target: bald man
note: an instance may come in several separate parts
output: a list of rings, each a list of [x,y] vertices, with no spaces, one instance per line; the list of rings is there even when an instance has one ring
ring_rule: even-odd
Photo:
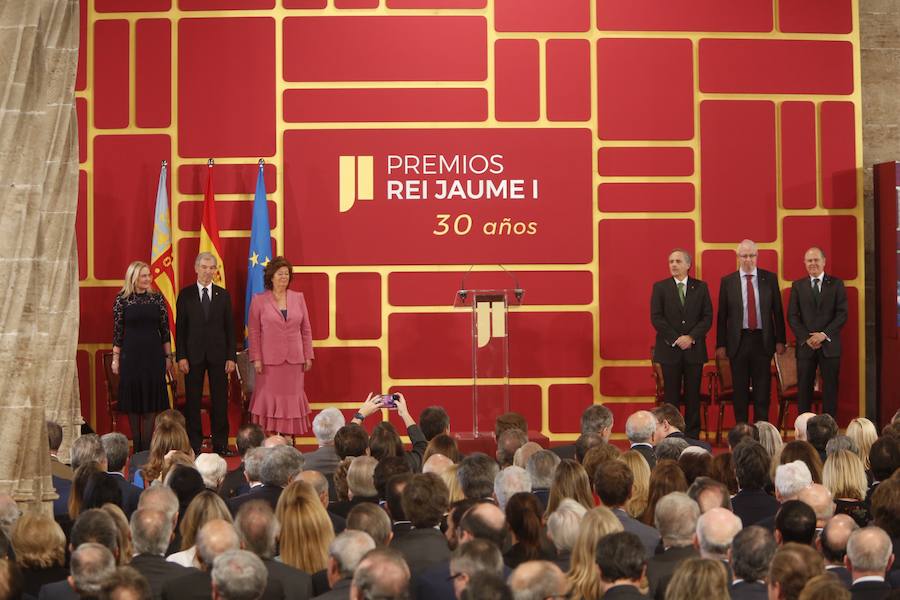
[[[696,532],[694,536],[694,545],[699,551],[702,558],[706,558],[725,561],[734,538],[743,527],[741,519],[729,510],[722,508],[714,508],[701,515],[697,521]]]
[[[850,515],[841,514],[835,516],[827,523],[815,542],[816,547],[824,557],[826,570],[838,577],[848,590],[852,585],[852,579],[849,571],[844,564],[844,559],[846,552],[847,543],[851,534],[859,527]]]
[[[560,598],[566,596],[568,585],[565,575],[557,565],[549,561],[535,560],[522,563],[510,575],[508,583],[515,600],[523,598]]]
[[[835,509],[835,504],[830,490],[821,484],[813,483],[799,492],[797,495],[797,499],[807,504],[814,510],[817,520],[817,529],[823,528],[828,521],[833,517]]]
[[[749,422],[749,406],[751,391],[754,409],[753,422],[768,421],[771,376],[770,365],[775,352],[781,354],[785,351],[786,333],[782,300],[776,274],[757,268],[758,248],[752,240],[745,239],[736,248],[739,270],[721,278],[717,322],[717,357],[730,360],[734,392],[733,403],[736,422]]]
[[[430,473],[434,473],[440,476],[450,467],[454,464],[452,460],[441,454],[433,454],[424,463],[422,471],[425,474]]]

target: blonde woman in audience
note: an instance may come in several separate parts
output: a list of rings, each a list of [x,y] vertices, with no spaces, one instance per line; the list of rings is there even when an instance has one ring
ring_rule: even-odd
[[[214,492],[207,490],[201,492],[195,496],[188,506],[179,526],[179,531],[181,539],[180,550],[168,556],[166,560],[187,567],[201,568],[196,556],[196,540],[197,534],[204,524],[210,521],[220,519],[232,523],[232,517],[224,501]]]
[[[866,527],[871,519],[869,509],[865,502],[868,485],[862,460],[854,452],[847,450],[838,450],[828,457],[823,468],[822,477],[822,483],[832,493],[835,504],[835,514],[846,514],[852,517],[860,527]]]
[[[178,423],[173,421],[159,426],[153,433],[150,445],[150,453],[147,463],[135,476],[135,485],[142,487],[149,487],[152,482],[160,478],[165,466],[166,455],[173,450],[178,450],[190,456],[194,456],[186,430]]]
[[[647,508],[649,489],[649,483],[651,472],[650,468],[645,458],[638,451],[630,450],[622,454],[619,460],[627,464],[633,473],[634,481],[631,495],[624,507],[625,511],[633,518],[639,518]]]
[[[666,600],[692,600],[696,599],[711,600],[730,600],[728,574],[722,562],[718,560],[702,558],[692,558],[686,560],[679,565],[668,584],[665,594]]]
[[[105,512],[111,516],[116,524],[118,531],[118,547],[120,550],[117,559],[117,565],[122,566],[130,564],[133,553],[132,539],[129,521],[122,509],[117,505],[110,503],[106,503],[100,508]]]
[[[564,459],[557,465],[546,508],[544,514],[544,520],[556,510],[562,499],[569,498],[577,502],[589,510],[595,507],[591,490],[591,484],[586,471],[578,462],[572,459]]]
[[[869,460],[869,454],[872,444],[878,439],[878,432],[873,423],[868,418],[854,418],[848,425],[846,431],[846,435],[852,439],[856,444],[859,450],[859,456],[863,460],[864,466],[867,471],[870,469]]]
[[[760,421],[753,425],[757,428],[759,435],[759,442],[766,450],[770,458],[773,459],[779,455],[784,445],[783,440],[779,431],[773,424],[766,421]]]
[[[42,585],[64,580],[68,577],[68,571],[65,567],[66,539],[62,529],[51,517],[35,512],[26,512],[18,520],[12,535],[11,543],[15,552],[15,561],[21,570],[24,581],[24,592],[36,598]]]
[[[624,531],[623,525],[612,511],[605,507],[597,507],[588,511],[581,521],[581,529],[571,554],[570,568],[566,575],[570,585],[569,600],[599,600],[603,594],[603,589],[595,560],[597,546],[600,539],[609,534]]]
[[[279,541],[280,559],[284,563],[311,575],[328,567],[328,551],[330,543],[335,537],[331,521],[314,488],[304,481],[294,481],[284,489],[279,499],[276,510],[276,517],[281,526]]]
[[[443,472],[439,475],[446,485],[449,491],[449,503],[452,504],[465,498],[460,485],[457,474],[458,468],[458,463],[448,466]]]

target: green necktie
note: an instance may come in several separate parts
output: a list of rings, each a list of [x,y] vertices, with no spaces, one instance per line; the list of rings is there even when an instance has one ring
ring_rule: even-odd
[[[680,283],[677,283],[680,301],[682,305],[682,307],[685,303],[685,284],[682,282],[678,282]]]

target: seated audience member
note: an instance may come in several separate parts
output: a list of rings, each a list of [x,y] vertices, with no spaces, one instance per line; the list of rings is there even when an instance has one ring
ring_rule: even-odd
[[[733,452],[734,448],[742,441],[749,438],[750,439],[759,442],[759,430],[753,425],[743,422],[734,425],[729,431],[727,435],[727,442],[729,451]]]
[[[433,454],[426,459],[423,465],[422,473],[426,474],[431,473],[438,475],[440,478],[447,469],[455,466],[455,463],[448,457],[442,454]]]
[[[329,491],[329,485],[327,480],[323,474],[317,471],[308,471],[303,471],[297,476],[297,480],[304,481],[309,484],[317,495],[331,522],[335,535],[340,533],[346,528],[346,520],[342,517],[330,512]]]
[[[575,460],[580,463],[583,462],[584,458],[589,450],[593,448],[607,443],[599,433],[588,433],[586,434],[582,434],[575,440]]]
[[[504,560],[508,567],[513,568],[524,562],[532,560],[551,560],[555,558],[555,552],[551,546],[542,539],[542,533],[541,508],[536,498],[528,492],[522,492],[512,496],[505,508],[506,520],[511,531],[513,544],[504,554]]]
[[[581,435],[593,433],[599,434],[603,439],[604,442],[608,442],[614,423],[614,416],[610,409],[600,404],[593,404],[584,410],[581,416],[580,423]],[[577,459],[576,452],[576,448],[574,444],[557,446],[551,449],[554,452],[562,459]]]
[[[476,500],[488,498],[492,495],[494,482],[499,469],[497,463],[485,454],[479,453],[472,453],[464,458],[459,464],[457,475],[462,492],[465,498]]]
[[[419,417],[419,426],[425,438],[429,442],[439,435],[450,435],[450,419],[444,408],[439,406],[429,406],[422,410]]]
[[[15,562],[21,571],[24,585],[23,592],[37,598],[41,587],[46,584],[62,581],[67,578],[68,572],[65,567],[66,553],[66,540],[62,529],[51,517],[34,512],[27,512],[18,519],[10,541],[15,552]]]
[[[811,418],[817,415],[811,412],[806,412],[798,415],[795,420],[794,425],[794,440],[807,441],[807,424],[810,418]]]
[[[189,570],[180,564],[166,560],[165,554],[173,533],[172,523],[162,511],[151,509],[139,509],[132,515],[131,522],[132,541],[135,554],[129,565],[143,575],[150,585],[152,597],[158,600],[161,596],[163,587],[168,581],[188,574]]]
[[[812,484],[811,475],[808,468],[804,462],[798,460],[776,467],[774,481],[775,497],[778,502],[782,504],[788,501],[797,499],[800,493]],[[774,515],[761,520],[756,524],[764,527],[774,533],[775,523]]]
[[[180,519],[184,516],[191,501],[201,492],[206,491],[202,478],[198,471],[192,466],[177,465],[171,469],[165,478],[165,485],[169,487],[175,494],[178,499],[179,509],[179,521],[176,527],[180,526]]]
[[[840,514],[847,514],[854,518],[860,527],[865,527],[871,519],[868,505],[865,501],[868,485],[863,462],[857,455],[848,450],[838,450],[826,459],[823,469],[822,483],[832,494],[835,504],[835,513]]]
[[[145,577],[130,566],[119,566],[112,575],[103,585],[100,596],[100,600],[152,600],[152,595],[150,586]]]
[[[900,549],[900,476],[895,476],[881,483],[872,495],[871,504],[872,524],[881,528],[894,540],[895,545]]]
[[[112,504],[104,504],[100,510],[112,517],[117,529],[117,546],[120,550],[117,559],[117,566],[125,566],[129,564],[132,558],[134,553],[129,521],[120,507]]]
[[[395,428],[390,422],[386,421],[378,424],[369,441],[370,452],[374,457],[376,448],[372,445],[375,440],[383,439],[387,450],[391,445],[391,439],[393,439],[394,451],[398,456],[403,456],[409,465],[412,472],[416,473],[421,472],[424,453],[428,445],[428,441],[409,412],[407,402],[402,393],[394,393],[396,408],[396,413],[402,420],[412,444],[412,451],[404,451],[403,447]],[[360,407],[351,422],[361,425],[366,416],[382,409],[380,396],[369,394],[368,398]]]
[[[649,497],[649,486],[651,471],[647,462],[641,454],[634,450],[629,450],[621,455],[618,460],[622,461],[629,467],[632,472],[634,479],[632,490],[632,494],[625,506],[626,512],[631,516],[639,519],[646,509]]]
[[[121,489],[116,481],[117,477],[105,472],[99,471],[91,474],[84,489],[81,506],[81,511],[93,508],[99,508],[108,503],[114,504],[123,509],[123,501]]]
[[[446,516],[446,527],[444,534],[446,540],[451,551],[455,549],[458,545],[458,541],[459,531],[458,526],[466,512],[477,504],[487,501],[475,501],[463,499],[456,502],[451,503]],[[501,512],[501,516],[505,519],[505,515]]]
[[[773,515],[778,511],[779,503],[775,498],[766,493],[765,488],[769,480],[769,457],[764,448],[757,442],[743,440],[733,451],[735,474],[739,488],[738,493],[731,499],[734,512],[744,524],[751,525]]]
[[[597,507],[587,512],[581,523],[581,529],[571,553],[570,568],[567,573],[567,577],[570,583],[570,600],[585,600],[599,598],[602,594],[603,590],[596,564],[596,551],[599,540],[610,534],[623,531],[622,524],[610,510],[604,507]]]
[[[495,544],[482,539],[474,539],[458,546],[453,552],[450,559],[450,578],[452,579],[455,596],[459,598],[467,587],[474,576],[483,573],[489,573],[501,578],[504,573],[504,563],[500,551]]]
[[[391,549],[383,548],[377,548],[368,552],[359,563],[352,580],[350,597],[356,600],[383,598],[403,598],[407,596],[410,582],[410,570],[403,558],[399,553]]]
[[[650,590],[649,597],[661,600],[666,599],[666,590],[673,575],[680,564],[689,559],[699,556],[697,551],[693,546],[693,539],[699,514],[699,506],[687,494],[680,492],[672,492],[662,497],[657,504],[654,519],[654,526],[658,530],[662,540],[663,552],[652,557],[647,562],[647,574]]]
[[[416,575],[436,564],[449,559],[450,551],[443,535],[437,527],[449,506],[449,492],[441,479],[433,474],[418,474],[412,476],[403,490],[401,500],[403,511],[413,528],[392,542],[390,547],[402,555],[412,574]]]
[[[593,480],[596,472],[597,466],[604,462],[618,459],[621,455],[621,451],[613,444],[606,443],[596,446],[590,449],[585,456],[581,464],[585,470],[589,479]]]
[[[569,498],[565,498],[560,503],[556,510],[547,517],[547,536],[556,551],[556,555],[553,561],[563,572],[567,572],[571,565],[571,554],[577,540],[581,526],[581,522],[587,512],[586,508],[577,502]]]
[[[656,468],[652,471],[648,485],[648,499],[647,506],[639,519],[645,524],[652,526],[654,522],[654,515],[657,502],[664,496],[673,492],[687,492],[688,485],[683,473],[676,462],[668,460],[662,460],[657,463]]]
[[[644,550],[644,545],[638,536],[626,531],[618,533],[613,533],[601,538],[596,549],[596,559],[604,600],[636,600],[645,597],[638,591],[646,571],[646,554]]]
[[[225,459],[214,453],[203,453],[195,459],[195,466],[202,478],[204,486],[208,489],[217,492],[221,485],[227,472],[227,465]]]
[[[809,580],[816,576],[824,574],[824,565],[822,557],[808,545],[789,543],[777,549],[770,563],[767,582],[769,599],[774,600],[797,600],[801,591]]]
[[[74,470],[68,465],[60,461],[58,457],[58,452],[63,440],[63,432],[60,425],[52,421],[46,421],[46,425],[48,433],[48,438],[51,466],[51,475],[55,478],[71,481],[74,476]]]
[[[174,420],[163,421],[154,431],[151,440],[149,454],[145,463],[139,467],[133,464],[135,485],[142,488],[149,488],[154,481],[161,480],[166,461],[166,455],[173,450],[179,451],[193,458],[193,453],[185,427]]]
[[[287,446],[292,445],[285,436],[276,433],[267,437],[264,439],[262,447],[267,448],[273,448],[281,446]]]
[[[375,485],[374,474],[379,461],[370,456],[359,456],[352,459],[347,471],[348,500],[332,503],[329,507],[330,511],[344,518],[353,507],[363,502],[379,503],[379,495]]]
[[[456,441],[452,436],[445,434],[438,434],[429,441],[423,458],[423,462],[427,462],[430,457],[436,454],[442,455],[457,464],[462,457]]]
[[[98,544],[106,548],[112,557],[113,570],[119,553],[118,538],[118,532],[113,518],[106,513],[98,509],[91,509],[83,512],[74,523],[70,532],[68,549],[72,554],[83,544]],[[67,579],[43,585],[38,596],[40,600],[62,600],[74,598],[72,576]],[[72,566],[70,562],[70,573]]]
[[[182,412],[176,409],[166,409],[155,416],[153,435],[156,435],[157,430],[174,423],[186,430],[186,423],[185,418]],[[130,464],[129,474],[130,480],[134,483],[136,475],[147,463],[151,454],[150,450],[143,450],[132,455],[129,462]]]
[[[268,574],[266,569],[259,557],[250,552],[242,550],[230,550],[220,555],[215,559],[211,572],[211,594],[212,600],[257,600],[261,598],[267,584]]]
[[[714,508],[701,515],[698,519],[693,542],[701,557],[725,561],[734,538],[742,528],[742,522],[734,513],[722,508]]]
[[[843,583],[831,575],[827,573],[812,578],[808,581],[798,597],[798,600],[853,600],[850,593]]]
[[[893,474],[900,466],[900,439],[889,437],[881,437],[873,443],[868,455],[871,474],[873,482],[869,489],[867,500],[869,500],[880,482],[890,479]]]
[[[826,571],[836,576],[848,590],[852,585],[852,579],[849,571],[844,564],[847,543],[851,534],[859,528],[855,521],[847,515],[836,515],[824,527],[816,540],[816,547],[824,558]]]
[[[280,582],[284,595],[284,600],[306,600],[312,597],[312,580],[309,574],[275,560],[279,525],[271,508],[266,502],[257,500],[244,504],[235,519],[234,526],[240,540],[241,547],[257,556],[261,561],[269,580]]]
[[[494,487],[494,497],[502,510],[505,510],[507,502],[514,494],[522,492],[527,493],[532,493],[532,480],[530,474],[524,469],[518,467],[510,466],[501,470],[495,478]]]
[[[691,446],[683,451],[678,460],[678,464],[684,475],[687,485],[690,486],[697,477],[706,476],[710,476],[712,472],[712,455],[695,446]]]
[[[816,516],[812,508],[802,501],[796,500],[789,500],[782,505],[776,515],[774,534],[778,546],[791,542],[809,545],[813,544],[816,532]]]
[[[353,508],[347,516],[347,529],[365,532],[370,536],[378,547],[388,546],[393,536],[391,521],[386,511],[376,504],[368,503],[362,503]]]
[[[315,451],[305,454],[305,469],[319,472],[326,476],[334,473],[340,461],[335,446],[335,437],[337,433],[347,423],[343,414],[338,408],[329,407],[320,411],[313,420],[312,428],[318,447]]]
[[[508,584],[515,600],[523,600],[556,598],[565,596],[568,586],[565,576],[558,566],[551,562],[540,560],[524,562],[513,571],[508,580]]]
[[[180,533],[178,535],[178,526],[180,518],[178,498],[172,490],[164,485],[156,485],[144,491],[139,498],[138,509],[150,508],[162,511],[171,522],[176,533],[167,551],[167,555],[177,552],[181,545]]]
[[[733,453],[727,452],[714,456],[711,468],[711,477],[725,485],[732,496],[738,492],[738,486],[734,468],[733,457]]]
[[[516,451],[513,463],[516,466],[523,468],[527,468],[528,462],[533,454],[542,450],[543,450],[542,446],[535,442],[528,442]]]
[[[375,467],[373,473],[373,481],[379,501],[384,502],[386,499],[386,490],[388,482],[396,475],[407,474],[411,474],[412,471],[406,461],[402,457],[394,456],[380,460]]]
[[[89,462],[76,469],[74,477],[67,502],[67,522],[71,523],[72,520],[76,519],[84,509],[83,505],[85,493],[89,483],[93,476],[104,472],[96,462]],[[7,502],[1,502],[0,507],[8,506]],[[63,524],[64,529],[67,527]]]
[[[891,586],[885,581],[886,573],[890,570],[895,557],[892,551],[892,543],[890,538],[884,530],[874,526],[859,529],[853,532],[848,539],[845,560],[845,565],[849,569],[853,583],[850,589],[853,598],[863,598],[867,599],[884,598],[890,593]]]
[[[847,450],[858,456],[862,459],[860,455],[859,448],[853,439],[845,435],[837,435],[830,439],[826,445],[826,458],[839,450]]]
[[[698,477],[690,487],[687,492],[690,498],[694,500],[698,505],[702,514],[713,508],[719,507],[732,511],[731,500],[727,486],[723,483],[710,477]]]
[[[835,505],[831,493],[824,485],[814,483],[799,492],[797,499],[809,505],[815,512],[817,521],[816,528],[821,529],[835,515]]]
[[[274,509],[277,505],[282,490],[304,469],[304,459],[301,453],[293,447],[285,446],[278,446],[264,451],[259,473],[261,486],[254,487],[246,494],[232,498],[227,503],[229,510],[235,515],[243,503],[254,500],[264,500]]]
[[[823,461],[814,447],[808,441],[794,440],[784,445],[778,461],[782,465],[796,460],[800,460],[806,464],[810,471],[813,483],[822,483],[821,477],[823,465]]]
[[[655,466],[656,461],[656,457],[652,443],[653,438],[656,428],[656,419],[651,411],[640,410],[631,414],[626,421],[625,430],[626,436],[630,444],[630,449],[640,453],[645,459],[651,469]]]
[[[525,467],[531,482],[531,491],[538,499],[542,507],[546,508],[548,504],[552,488],[557,467],[560,463],[560,458],[554,453],[548,450],[541,450],[532,454]]]
[[[504,431],[497,440],[497,446],[496,457],[501,469],[512,465],[516,451],[528,442],[528,438],[527,433],[515,427],[513,427]]]
[[[80,467],[89,463],[96,463],[103,471],[107,471],[107,458],[100,438],[96,433],[82,435],[73,441],[70,453],[71,455],[71,466],[74,472]]]
[[[128,481],[128,464],[129,442],[126,436],[118,432],[112,432],[102,436],[101,441],[107,460],[107,472],[112,475],[121,492],[122,502],[121,507],[128,518],[137,508],[138,499],[142,490]]]
[[[685,425],[685,421],[677,407],[667,403],[664,403],[657,406],[651,411],[656,420],[656,426],[653,438],[654,443],[657,444],[667,438],[680,438],[686,440],[690,446],[699,446],[710,452],[712,451],[711,445],[707,442],[687,437],[684,433]]]
[[[665,438],[655,443],[654,450],[657,463],[662,460],[670,460],[677,461],[681,455],[690,445],[688,441],[682,438]]]
[[[328,549],[328,557],[327,576],[328,590],[315,597],[322,600],[346,600],[350,598],[350,591],[354,573],[365,555],[376,548],[374,541],[364,531],[346,530],[334,538]]]
[[[474,574],[469,580],[465,588],[460,593],[458,600],[513,600],[513,595],[504,577],[485,572]]]
[[[730,600],[729,577],[727,570],[721,561],[701,558],[690,558],[680,564],[674,573],[667,588],[666,600],[692,600],[696,598],[701,598],[711,600]]]
[[[527,422],[525,418],[522,414],[515,412],[508,412],[497,416],[495,419],[495,439],[499,440],[502,434],[509,429],[517,429],[527,434],[528,428]]]
[[[338,429],[334,438],[334,447],[338,458],[342,461],[346,458],[367,455],[369,454],[369,438],[368,434],[364,428],[354,422],[352,422]]]
[[[741,530],[734,538],[727,555],[733,576],[733,581],[729,582],[731,598],[735,600],[767,599],[766,580],[770,563],[776,551],[776,545],[774,537],[767,529],[757,526],[750,526]]]
[[[598,465],[594,479],[594,487],[601,504],[610,509],[621,522],[625,531],[637,535],[644,547],[646,558],[653,556],[660,541],[659,533],[651,527],[629,516],[625,511],[623,507],[631,496],[633,483],[633,476],[629,468],[620,461],[608,461]]]
[[[769,455],[771,460],[775,460],[783,448],[784,442],[781,436],[780,430],[771,423],[767,421],[757,421],[754,425],[758,432],[758,440],[765,449]]]
[[[199,568],[196,552],[196,537],[199,529],[209,521],[219,519],[232,523],[232,517],[225,504],[219,496],[209,489],[200,493],[191,501],[178,525],[179,541],[178,551],[168,555],[166,560],[187,567],[194,567]]]
[[[334,538],[334,532],[331,521],[318,496],[312,486],[303,481],[295,481],[286,487],[279,499],[275,513],[281,528],[279,542],[281,562],[312,575],[326,568],[328,559],[328,546]]]
[[[249,492],[248,480],[245,476],[245,468],[246,456],[249,450],[260,447],[264,441],[265,435],[261,427],[253,422],[240,426],[235,438],[237,452],[241,459],[240,464],[233,470],[226,474],[221,484],[219,493],[224,501],[234,497]],[[307,455],[307,463],[309,460],[309,455]],[[315,419],[313,425],[315,429]]]
[[[405,451],[402,441],[396,429],[392,423],[388,421],[382,421],[375,425],[369,437],[369,442],[370,456],[380,462],[385,458],[394,457],[398,457],[402,458]]]
[[[590,480],[584,467],[572,459],[564,459],[556,466],[551,485],[548,499],[545,507],[544,516],[548,515],[554,512],[564,498],[569,498],[576,501],[587,509],[592,509],[594,505]]]
[[[821,414],[810,418],[807,422],[807,439],[811,445],[815,448],[823,462],[826,460],[826,448],[828,441],[838,435],[838,427],[833,417],[828,414]]]
[[[391,525],[392,537],[397,537],[404,534],[413,528],[402,507],[402,497],[403,491],[413,475],[407,472],[406,474],[396,475],[389,480],[386,487],[386,498],[384,506],[391,521]]]
[[[71,555],[70,566],[71,575],[68,579],[68,583],[79,598],[96,598],[100,593],[104,584],[113,577],[116,570],[115,558],[108,548],[100,544],[90,542],[79,545]],[[53,596],[41,595],[45,598],[53,598]]]

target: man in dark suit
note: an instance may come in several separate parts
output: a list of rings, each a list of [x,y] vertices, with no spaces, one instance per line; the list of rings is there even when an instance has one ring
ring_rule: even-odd
[[[664,600],[668,584],[677,568],[687,559],[699,556],[693,545],[693,538],[700,513],[698,504],[685,493],[673,492],[660,499],[656,506],[654,517],[654,523],[661,536],[664,551],[648,559],[647,566],[647,576],[650,588],[649,597],[659,600]]]
[[[138,502],[142,489],[132,484],[127,478],[129,443],[126,436],[118,432],[112,432],[102,436],[101,441],[107,456],[107,472],[113,476],[122,494],[122,507],[126,517],[130,517],[137,508]]]
[[[599,434],[605,443],[609,440],[614,422],[614,416],[610,409],[600,404],[593,404],[583,411],[580,422],[582,435],[593,433]],[[551,448],[561,459],[576,459],[576,448],[575,444],[568,444]]]
[[[734,410],[736,422],[749,422],[748,404],[752,384],[754,412],[754,422],[768,420],[771,372],[770,367],[773,353],[784,353],[786,339],[782,301],[777,277],[774,273],[757,268],[758,249],[752,240],[743,240],[737,247],[739,270],[723,277],[720,286],[717,322],[717,355],[730,361],[734,392]]]
[[[594,488],[601,504],[611,510],[622,524],[625,531],[635,534],[643,545],[646,558],[653,557],[660,542],[659,533],[653,528],[633,518],[622,508],[631,496],[633,488],[634,477],[630,468],[623,462],[614,460],[604,462],[597,466],[594,475]]]
[[[686,436],[698,438],[700,430],[700,389],[703,365],[707,361],[706,334],[712,325],[713,311],[707,283],[687,276],[691,265],[691,258],[687,251],[677,248],[672,251],[668,258],[668,266],[672,276],[654,284],[650,304],[650,320],[656,332],[653,360],[661,365],[663,374],[665,402],[678,406],[685,404]]]
[[[269,504],[274,512],[284,487],[285,487],[302,471],[304,463],[302,454],[295,448],[291,446],[277,446],[272,448],[263,448],[252,452],[261,452],[262,458],[259,474],[262,485],[252,487],[248,493],[229,499],[226,503],[232,515],[236,515],[243,504],[255,500],[262,500]]]
[[[630,449],[639,452],[645,459],[652,470],[656,463],[656,458],[652,441],[656,429],[657,423],[653,414],[649,411],[641,410],[633,413],[629,416],[626,422],[625,429],[626,435],[630,443]]]
[[[150,585],[152,597],[157,600],[161,597],[163,586],[169,581],[187,574],[194,570],[165,559],[165,553],[171,539],[173,531],[173,524],[162,511],[151,509],[142,509],[136,511],[131,520],[130,525],[135,554],[131,561],[130,565],[146,578]]]
[[[824,272],[826,260],[824,252],[819,247],[812,247],[804,254],[804,262],[809,276],[793,282],[788,306],[788,321],[797,341],[798,409],[800,413],[809,411],[818,367],[823,383],[823,411],[836,418],[841,345],[840,332],[847,320],[848,311],[846,290],[843,281]]]
[[[850,536],[847,545],[847,551],[844,561],[846,566],[850,571],[853,583],[850,589],[852,600],[881,600],[887,597],[891,591],[891,587],[885,580],[886,573],[891,569],[894,558],[891,539],[885,531],[875,525],[854,531]]]
[[[414,576],[434,565],[450,559],[450,551],[446,539],[438,527],[449,506],[449,500],[447,488],[436,474],[416,474],[410,478],[401,495],[402,510],[414,528],[392,541],[390,547],[402,554]]]
[[[602,600],[635,600],[647,598],[640,593],[639,588],[642,579],[646,571],[646,557],[644,553],[644,547],[639,537],[632,533],[626,531],[611,534],[603,538],[603,543],[598,545],[596,552],[595,559],[600,572],[601,584],[604,591]]]
[[[711,453],[713,449],[708,442],[686,436],[683,432],[686,426],[685,421],[678,408],[671,404],[667,403],[663,403],[653,408],[652,413],[656,420],[656,428],[654,432],[653,439],[654,444],[657,444],[664,439],[669,438],[683,438],[689,445],[700,447]]]
[[[249,423],[241,426],[236,434],[236,445],[238,453],[242,460],[240,464],[233,470],[227,473],[220,486],[218,494],[226,501],[231,498],[249,492],[249,484],[245,475],[245,457],[248,451],[262,446],[265,438],[264,432],[258,424]]]
[[[350,591],[353,575],[364,555],[376,547],[371,537],[361,531],[347,530],[335,537],[329,547],[329,553],[328,566],[326,571],[330,590],[315,597],[324,600],[348,600],[350,596]]]
[[[731,600],[767,600],[768,596],[767,587],[765,582],[770,564],[776,550],[776,543],[771,533],[762,527],[750,526],[741,530],[734,538],[728,554],[734,577],[729,589]]]
[[[78,598],[75,556],[77,549],[84,544],[99,545],[106,548],[112,557],[113,569],[115,568],[115,561],[119,554],[118,540],[119,532],[115,522],[110,515],[99,509],[90,509],[81,513],[72,527],[69,537],[68,551],[72,553],[72,561],[70,565],[72,574],[68,579],[42,585],[38,596],[39,600],[73,600]],[[96,551],[84,557],[93,558],[105,564],[107,560]]]
[[[747,525],[752,525],[776,514],[780,506],[779,502],[765,491],[769,478],[770,459],[765,449],[757,442],[746,439],[734,447],[733,460],[739,491],[732,499],[733,512]]]
[[[850,572],[846,567],[844,563],[846,552],[847,543],[851,534],[859,528],[853,518],[845,514],[839,514],[832,517],[823,528],[816,540],[816,547],[824,557],[826,570],[838,577],[848,590],[852,585],[852,578]]]
[[[194,262],[198,280],[194,284],[180,290],[176,305],[176,351],[178,367],[185,376],[186,405],[185,409],[188,435],[195,453],[199,453],[203,438],[200,405],[203,392],[204,374],[208,375],[211,406],[211,423],[213,450],[219,454],[230,455],[228,450],[227,377],[235,368],[236,354],[235,335],[230,296],[225,289],[212,283],[218,269],[216,257],[207,252],[199,254]]]

